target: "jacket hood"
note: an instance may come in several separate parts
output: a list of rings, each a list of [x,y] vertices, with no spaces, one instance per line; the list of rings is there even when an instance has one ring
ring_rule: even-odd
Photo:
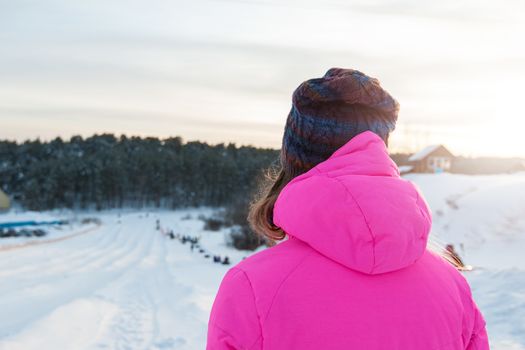
[[[289,182],[279,194],[273,209],[274,223],[285,231],[288,236],[301,240],[323,255],[351,269],[369,274],[378,274],[397,270],[409,266],[421,257],[425,250],[431,225],[431,216],[429,208],[417,187],[409,181],[401,178],[397,166],[389,156],[384,141],[377,135],[369,130],[354,137],[336,151],[326,160]]]

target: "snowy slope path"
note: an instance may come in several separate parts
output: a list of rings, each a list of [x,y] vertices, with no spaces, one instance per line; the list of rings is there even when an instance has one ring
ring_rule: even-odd
[[[169,239],[155,229],[155,217],[146,218],[136,214],[123,216],[120,224],[112,216],[95,232],[47,245],[33,246],[14,251],[0,252],[0,311],[0,349],[194,349],[201,348],[205,334],[209,301],[213,294],[208,287],[202,287],[203,293],[199,293],[192,277],[186,280],[188,266],[199,268],[198,258],[190,253],[188,247]],[[210,269],[210,262],[200,258],[202,268]],[[226,267],[218,266],[217,280],[221,278]]]

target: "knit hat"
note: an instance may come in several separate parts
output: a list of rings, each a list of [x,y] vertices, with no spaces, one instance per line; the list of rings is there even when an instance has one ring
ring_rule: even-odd
[[[381,87],[378,80],[353,69],[330,68],[322,78],[311,79],[304,82],[293,92],[292,107],[286,122],[281,152],[281,161],[284,166],[292,166],[296,168],[308,169],[329,158],[331,154],[359,133],[369,130],[374,132],[386,140],[390,132],[394,130],[399,110],[399,104],[392,96]]]

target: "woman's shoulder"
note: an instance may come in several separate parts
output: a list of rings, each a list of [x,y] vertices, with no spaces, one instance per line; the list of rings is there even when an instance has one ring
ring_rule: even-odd
[[[306,244],[295,239],[288,239],[278,244],[256,253],[243,260],[229,269],[226,273],[221,283],[210,315],[209,324],[208,340],[209,348],[254,348],[262,338],[260,322],[266,318],[272,306],[274,299],[283,283],[312,251]]]
[[[265,249],[246,258],[239,263],[230,268],[227,275],[238,276],[227,284],[235,284],[235,280],[241,280],[250,285],[252,292],[258,301],[260,309],[265,309],[269,307],[274,296],[283,283],[305,259],[315,251],[305,243],[293,237],[274,246]],[[236,285],[230,287],[236,290]]]
[[[273,274],[279,274],[278,270],[285,273],[292,269],[308,255],[312,252],[312,248],[305,243],[297,239],[290,236],[289,238],[273,246],[260,251],[246,258],[233,267],[242,270],[250,276],[265,275],[270,272]]]

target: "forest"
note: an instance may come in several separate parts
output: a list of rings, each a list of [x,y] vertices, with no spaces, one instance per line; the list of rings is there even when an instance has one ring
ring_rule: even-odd
[[[67,140],[56,138],[51,141],[30,140],[20,143],[12,141],[0,141],[0,186],[17,203],[30,210],[43,210],[59,208],[86,209],[102,209],[126,207],[152,207],[175,208],[193,206],[223,206],[251,196],[264,169],[276,163],[278,158],[278,150],[228,144],[211,145],[197,141],[183,142],[181,137],[165,138],[116,136],[112,134],[102,134],[89,137],[74,136]]]

